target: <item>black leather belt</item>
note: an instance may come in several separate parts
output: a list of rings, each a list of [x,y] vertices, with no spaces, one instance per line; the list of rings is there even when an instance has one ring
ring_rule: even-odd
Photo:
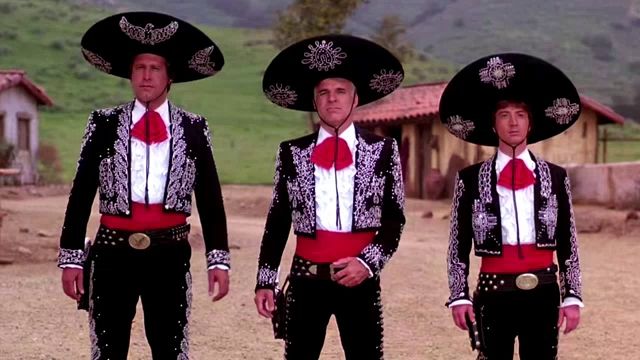
[[[516,274],[480,273],[477,286],[478,292],[490,292],[531,290],[543,285],[557,283],[557,266],[554,265],[547,268],[531,272]]]
[[[190,229],[190,224],[185,224],[170,228],[143,232],[137,232],[111,229],[101,225],[99,228],[94,244],[102,246],[127,246],[139,250],[143,250],[152,245],[158,245],[174,243],[187,240]]]
[[[330,263],[316,263],[305,259],[298,256],[294,256],[291,269],[290,276],[295,277],[303,277],[317,279],[328,280],[332,280],[332,274],[336,271],[340,270],[340,268],[336,268]]]

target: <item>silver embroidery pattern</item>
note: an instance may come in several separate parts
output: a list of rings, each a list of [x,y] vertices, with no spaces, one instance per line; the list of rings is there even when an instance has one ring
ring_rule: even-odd
[[[467,282],[465,272],[467,266],[460,260],[458,252],[459,240],[458,235],[458,215],[460,199],[465,190],[463,181],[460,179],[458,174],[456,174],[453,201],[451,213],[450,232],[448,255],[448,278],[450,293],[449,303],[465,296],[465,288]]]
[[[58,256],[58,266],[62,265],[71,264],[83,266],[85,260],[85,256],[86,256],[84,251],[80,249],[70,249],[60,248]]]
[[[484,203],[477,199],[475,199],[473,204],[472,213],[472,227],[474,234],[474,239],[476,243],[480,245],[484,243],[486,239],[488,233],[492,231],[496,227],[497,223],[497,217],[486,210]]]
[[[177,107],[171,106],[171,123],[172,153],[171,166],[167,191],[167,196],[165,204],[166,208],[187,213],[191,213],[191,205],[190,196],[192,187],[186,195],[189,183],[192,185],[195,180],[195,167],[192,160],[189,169],[192,173],[187,173],[188,161],[186,153],[187,147],[184,136],[184,126],[182,123],[182,114]]]
[[[357,172],[354,180],[355,186],[355,196],[353,210],[354,228],[359,229],[381,227],[382,203],[374,201],[377,199],[382,199],[384,194],[384,177],[375,174],[375,166],[383,148],[384,141],[379,141],[368,145],[365,140],[358,135],[357,150],[359,155],[357,157]],[[374,200],[368,209],[366,199],[370,199]]]
[[[306,65],[308,65],[310,70],[316,69],[319,71],[327,71],[335,68],[336,65],[340,65],[342,62],[341,60],[346,58],[347,54],[339,47],[333,47],[333,42],[331,41],[321,40],[323,41],[315,41],[315,47],[312,43],[308,45],[309,52],[304,52],[304,58],[301,62]]]
[[[83,159],[82,157],[85,146],[86,147],[87,143],[93,141],[92,136],[96,128],[96,124],[93,119],[93,115],[91,115],[88,120],[83,137],[81,142],[80,151],[81,156],[78,160],[76,164],[76,173]]]
[[[186,299],[186,306],[185,323],[183,329],[183,337],[180,344],[181,352],[176,359],[181,360],[189,360],[189,319],[191,315],[192,299],[192,279],[191,275],[188,271],[185,275],[186,287],[185,291]]]
[[[96,125],[92,117],[91,117],[86,127],[84,135],[81,142],[80,152],[81,154],[86,145],[90,140],[92,135],[96,128]]]
[[[130,38],[146,45],[154,45],[165,41],[171,38],[177,32],[179,25],[177,21],[173,21],[164,27],[156,29],[153,24],[149,23],[142,27],[134,25],[128,22],[128,20],[123,16],[119,23],[120,29]]]
[[[372,266],[371,270],[375,273],[379,273],[391,257],[391,254],[386,254],[381,244],[372,244],[367,245],[362,252],[364,259],[366,263]]]
[[[215,70],[215,62],[211,61],[211,55],[214,49],[214,46],[211,46],[204,49],[197,51],[188,62],[188,66],[192,69],[201,74],[209,76],[214,74],[218,71]]]
[[[548,164],[544,161],[538,158],[536,162],[539,170],[541,189],[541,195],[545,198],[549,198],[551,195],[551,179],[550,170]]]
[[[564,181],[565,189],[568,199],[568,203],[570,214],[570,257],[564,262],[566,266],[566,274],[560,272],[561,293],[563,298],[567,295],[574,295],[582,298],[582,283],[578,253],[577,236],[572,201],[572,195],[569,177],[567,175]],[[566,294],[565,284],[568,284],[570,289],[570,294]]]
[[[223,265],[230,266],[230,262],[231,260],[230,255],[230,251],[215,249],[210,251],[206,254],[207,262],[207,266],[210,267],[214,265]]]
[[[294,225],[295,231],[299,233],[312,234],[315,232],[316,223],[315,214],[315,187],[314,168],[313,164],[310,160],[315,144],[313,143],[304,149],[295,146],[291,146],[291,150],[295,169],[298,176],[286,182],[292,210],[292,220]],[[304,213],[300,212],[301,208]]]
[[[542,224],[545,226],[547,234],[549,240],[553,240],[555,235],[555,231],[557,226],[558,206],[557,198],[555,194],[552,194],[547,200],[545,205],[538,214],[538,217]]]
[[[281,182],[280,175],[282,167],[281,158],[282,147],[279,147],[276,155],[275,166],[273,181],[274,187],[273,185],[272,197],[270,207],[270,212],[274,207],[280,200],[278,196],[279,192],[278,193],[279,186],[277,185]]]
[[[482,203],[487,204],[492,202],[491,181],[491,175],[493,164],[495,158],[495,154],[494,156],[484,162],[483,163],[480,168],[478,181],[480,200],[481,198]]]
[[[203,130],[206,141],[206,143],[208,148],[213,149],[212,143],[212,139],[211,132],[208,125],[205,120]]]
[[[259,268],[257,279],[257,286],[276,286],[278,282],[278,271],[270,268],[266,265],[264,265]]]
[[[99,167],[100,191],[103,196],[107,198],[112,198],[116,195],[116,191],[114,178],[115,172],[114,174],[112,163],[114,158],[106,158],[101,161]]]
[[[378,326],[378,330],[381,336],[377,340],[376,348],[378,349],[379,355],[378,360],[382,360],[384,359],[383,355],[384,351],[384,325],[383,310],[383,306],[381,296],[381,291],[379,288],[376,293],[374,305],[375,313],[379,319]]]
[[[86,58],[93,66],[102,71],[108,73],[110,73],[112,69],[112,65],[107,61],[98,55],[84,48],[80,48],[82,52]]]
[[[282,84],[276,83],[278,84],[270,85],[268,89],[265,93],[266,97],[271,101],[276,104],[283,107],[288,107],[292,105],[297,101],[298,95],[295,91],[290,89],[290,86],[286,86]]]
[[[374,74],[372,79],[370,80],[369,85],[371,89],[383,94],[388,94],[397,88],[400,84],[404,78],[402,72],[398,71],[382,69],[379,74]]]
[[[574,116],[578,114],[580,110],[580,105],[575,103],[571,103],[569,99],[565,98],[559,98],[553,101],[553,105],[545,109],[545,115],[555,120],[559,124],[564,125],[568,124],[572,120]]]
[[[515,76],[516,72],[514,66],[510,63],[504,63],[502,59],[498,57],[493,57],[488,60],[486,67],[481,69],[479,73],[480,79],[483,83],[491,83],[495,87],[499,89],[505,88],[509,86],[509,80]]]
[[[91,267],[88,291],[88,307],[89,329],[89,334],[91,346],[91,360],[97,360],[101,358],[101,352],[98,343],[98,337],[96,332],[95,323],[93,293],[94,271],[95,267],[92,261]]]
[[[393,183],[392,196],[398,205],[399,209],[404,209],[405,199],[404,183],[403,181],[401,163],[397,143],[393,140],[392,147],[392,163],[391,174]]]
[[[474,122],[467,120],[463,119],[460,115],[454,115],[447,118],[446,126],[450,132],[458,138],[465,139],[472,133],[475,128]]]
[[[122,108],[118,121],[117,134],[117,138],[114,144],[115,155],[110,158],[103,160],[100,164],[100,190],[101,194],[113,194],[106,197],[110,198],[115,195],[115,202],[103,201],[100,202],[100,213],[113,214],[129,213],[129,165],[128,161],[129,151],[129,132],[131,112],[133,103],[130,104]],[[106,175],[107,168],[106,160],[109,160],[108,165],[111,173]]]

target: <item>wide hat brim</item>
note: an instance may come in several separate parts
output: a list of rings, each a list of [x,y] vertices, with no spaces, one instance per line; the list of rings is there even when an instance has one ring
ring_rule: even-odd
[[[84,58],[96,68],[106,73],[123,78],[130,78],[132,62],[135,56],[144,53],[149,53],[161,56],[168,62],[173,82],[185,82],[205,78],[213,75],[220,71],[224,64],[224,58],[218,46],[204,33],[192,25],[182,20],[166,14],[150,12],[128,12],[114,15],[101,20],[88,29],[81,40],[81,47]]]
[[[399,87],[404,77],[404,70],[398,59],[383,47],[371,41],[353,36],[331,34],[306,39],[293,44],[280,52],[271,62],[265,71],[263,78],[263,91],[268,99],[275,104],[290,109],[305,111],[314,111],[313,88],[321,81],[328,78],[343,78],[351,81],[355,85],[360,106],[384,97]]]
[[[493,118],[497,103],[503,100],[523,102],[528,106],[531,113],[531,129],[527,139],[528,145],[550,138],[563,132],[576,122],[581,112],[581,104],[578,92],[567,76],[560,70],[546,61],[526,54],[506,53],[488,56],[475,61],[458,72],[448,84],[442,95],[440,103],[440,119],[451,133],[462,140],[481,145],[498,146],[499,140],[493,129]]]

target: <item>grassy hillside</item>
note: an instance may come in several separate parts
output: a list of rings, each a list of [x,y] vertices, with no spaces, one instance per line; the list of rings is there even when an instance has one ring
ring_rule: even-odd
[[[621,103],[632,101],[631,88],[640,81],[640,19],[630,15],[630,5],[633,0],[539,0],[535,1],[525,0],[369,0],[354,15],[346,30],[356,34],[371,35],[384,15],[398,15],[408,27],[408,36],[420,51],[426,54],[461,66],[490,53],[506,51],[516,51],[534,54],[557,64],[575,81],[580,91],[612,106],[615,98]],[[275,18],[276,11],[287,6],[293,0],[199,0],[177,1],[129,0],[83,0],[114,4],[118,7],[166,11],[204,23],[221,26],[269,27]]]
[[[130,100],[132,96],[128,81],[103,74],[87,65],[81,56],[78,45],[82,34],[91,24],[108,13],[91,7],[71,5],[64,1],[44,0],[0,1],[1,24],[0,68],[23,68],[34,81],[44,86],[57,105],[52,110],[43,109],[41,128],[41,140],[55,145],[59,150],[67,179],[72,177],[87,114],[94,108],[106,107]],[[262,45],[248,46],[249,39],[255,43],[263,37],[260,31],[251,30],[206,28],[205,30],[222,48],[227,64],[220,73],[213,78],[186,84],[177,84],[172,87],[171,98],[175,103],[207,117],[214,134],[214,151],[223,181],[229,183],[264,183],[270,181],[277,144],[283,139],[303,134],[306,130],[302,115],[280,110],[266,101],[260,91],[261,72],[275,52],[270,46]]]
[[[114,9],[102,10],[94,6],[80,5],[61,0],[0,0],[0,68],[23,68],[35,82],[44,86],[57,105],[52,109],[42,108],[40,131],[42,141],[53,144],[58,148],[64,169],[64,177],[66,181],[72,177],[87,116],[92,109],[112,106],[133,99],[128,81],[104,74],[89,66],[80,55],[79,42],[84,31],[97,20],[112,13]],[[174,103],[206,116],[213,131],[214,152],[222,180],[226,183],[271,183],[275,152],[280,141],[304,134],[307,130],[305,114],[281,109],[267,101],[261,91],[262,72],[277,50],[267,44],[270,32],[262,30],[202,27],[221,48],[225,56],[226,64],[222,71],[213,78],[172,86],[170,97]],[[450,76],[452,69],[443,63],[432,62],[407,65],[407,84],[419,77],[426,80],[443,80]]]

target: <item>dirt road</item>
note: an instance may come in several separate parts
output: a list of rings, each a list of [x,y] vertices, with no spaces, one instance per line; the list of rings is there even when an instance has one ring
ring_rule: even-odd
[[[64,296],[60,287],[60,272],[55,265],[58,238],[67,196],[46,196],[3,198],[0,204],[7,213],[0,235],[0,258],[14,260],[12,265],[0,266],[0,359],[87,359],[89,347],[86,313],[75,310],[75,303]],[[408,222],[397,253],[383,273],[383,299],[385,315],[385,351],[387,359],[452,359],[475,359],[469,348],[465,333],[454,328],[448,310],[443,305],[448,295],[445,260],[448,234],[448,203],[410,200],[407,207]],[[268,187],[228,186],[224,189],[232,250],[232,286],[230,294],[220,302],[212,303],[207,297],[203,250],[197,225],[191,240],[194,247],[192,266],[194,289],[191,333],[192,337],[192,358],[200,359],[282,359],[282,342],[273,340],[269,321],[258,317],[253,304],[253,290],[259,245],[270,194]],[[640,232],[637,220],[624,222],[624,213],[589,207],[578,207],[578,222],[588,225],[600,224],[600,232],[580,235],[585,303],[581,327],[575,333],[560,337],[560,358],[568,360],[640,359],[638,332],[640,328],[638,260],[640,256]],[[150,359],[139,309],[134,326],[129,359]],[[332,320],[322,359],[343,359],[335,325]],[[88,233],[94,234],[97,224],[97,214],[94,210]],[[284,263],[288,267],[292,249],[289,245]],[[425,210],[433,211],[433,218],[421,218]]]

